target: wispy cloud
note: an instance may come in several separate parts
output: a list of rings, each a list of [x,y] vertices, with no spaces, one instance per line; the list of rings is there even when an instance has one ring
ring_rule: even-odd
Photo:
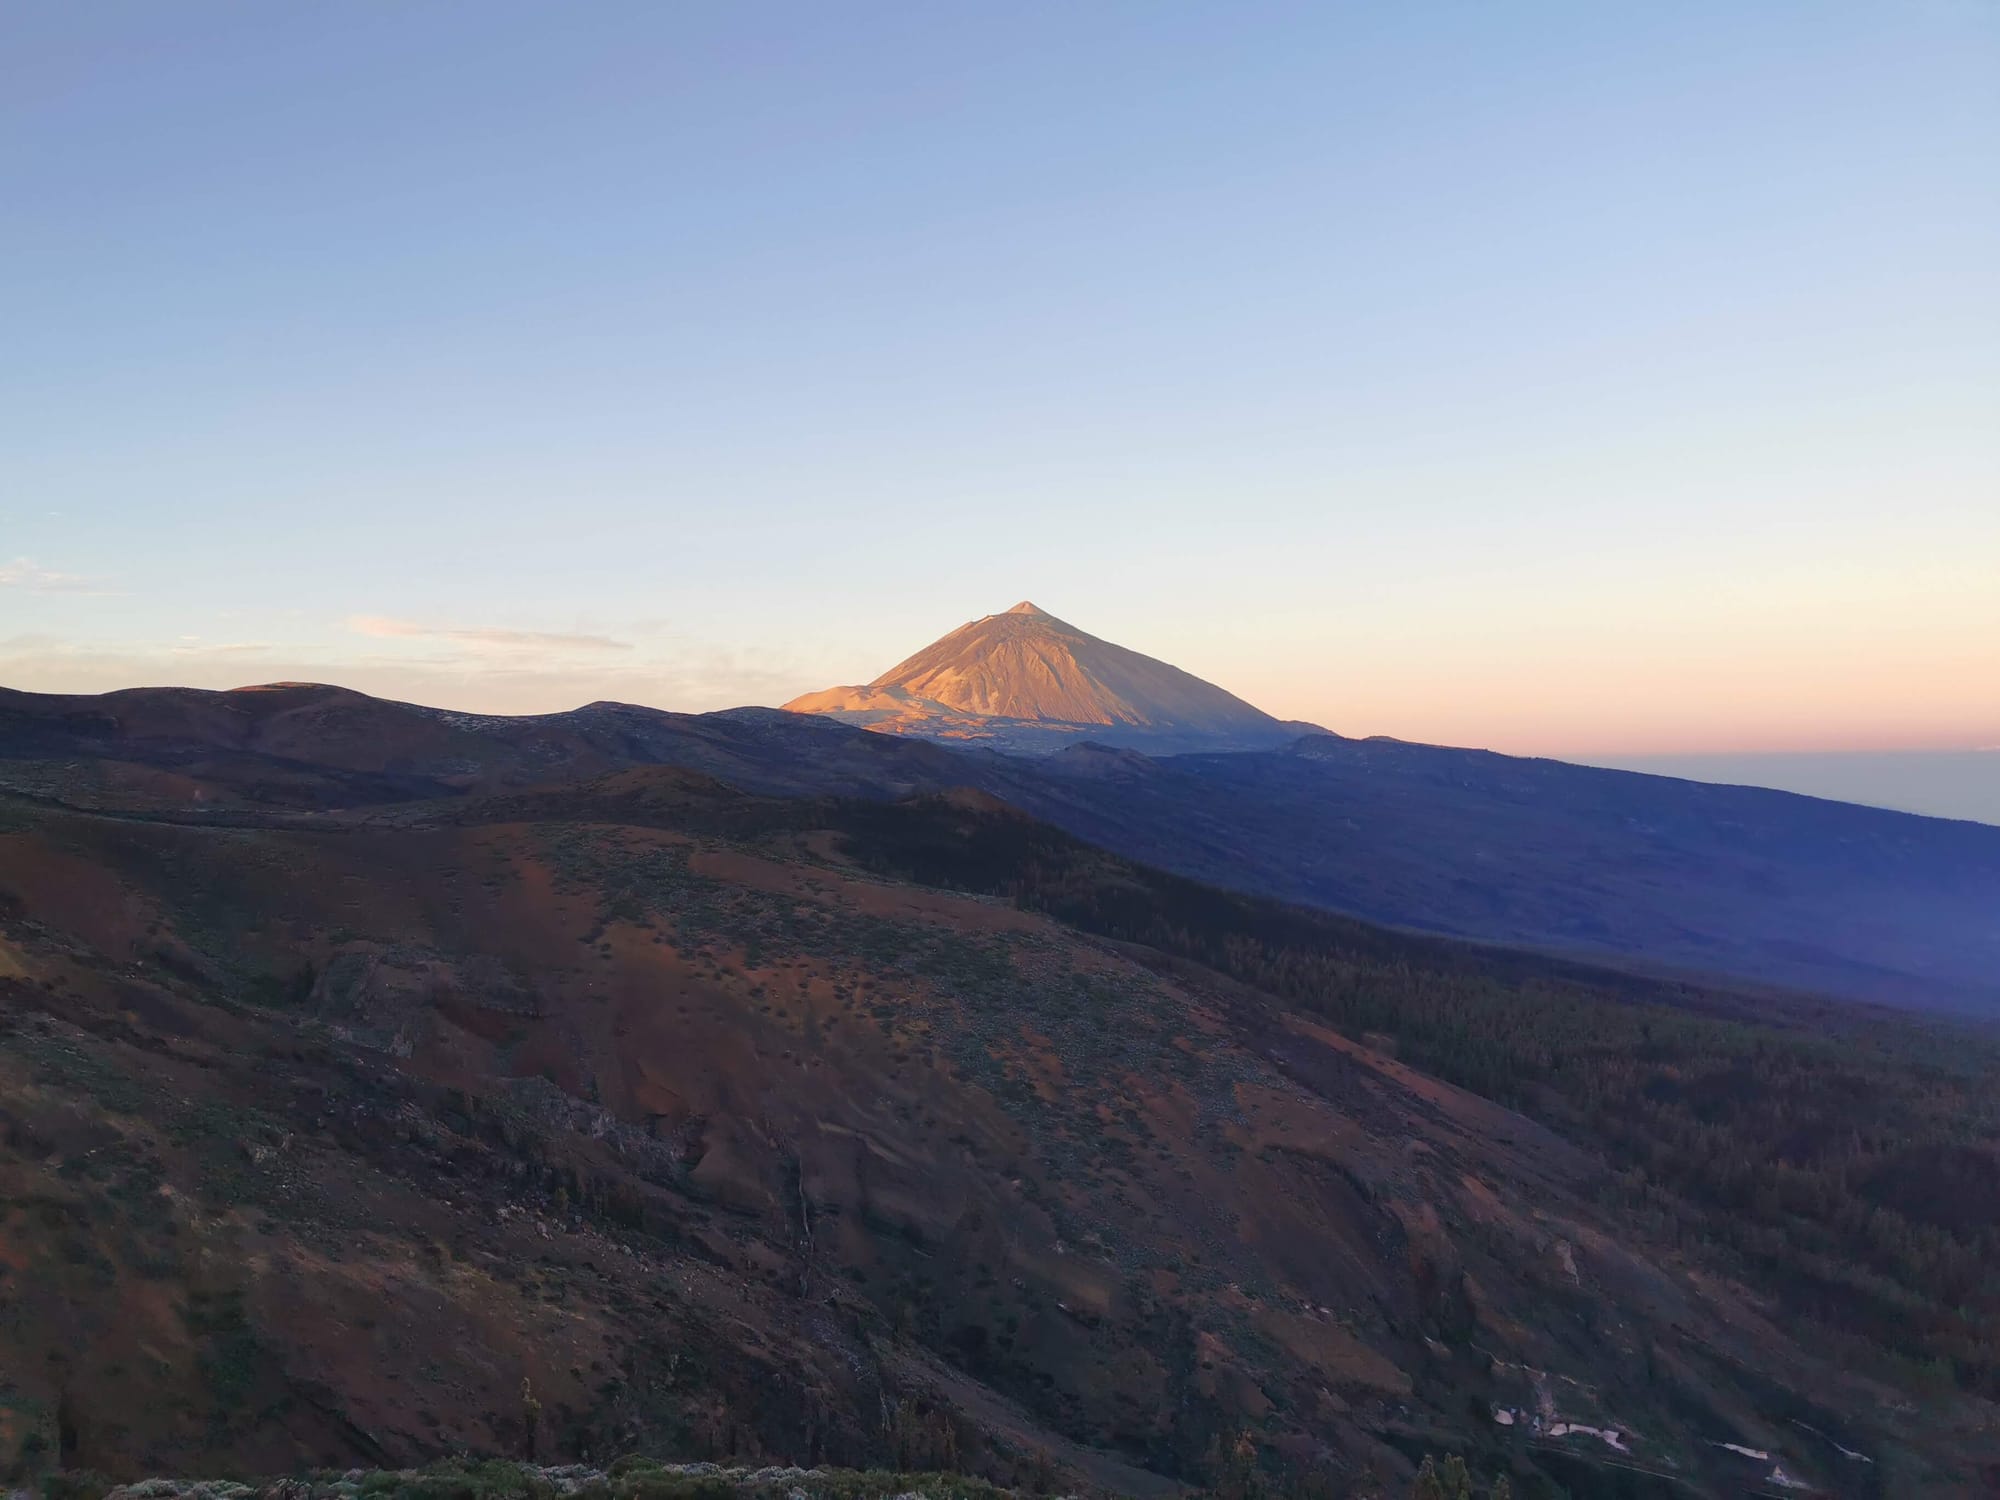
[[[91,580],[79,575],[47,569],[26,558],[17,558],[10,562],[0,563],[0,588],[18,588],[28,592],[55,593],[63,592],[80,593],[93,591]]]
[[[629,651],[632,644],[601,635],[570,632],[538,632],[485,627],[476,628],[432,626],[385,616],[357,615],[346,620],[348,630],[367,637],[441,640],[477,648],[535,651]]]
[[[208,643],[178,644],[168,649],[173,656],[213,657],[265,653],[273,648],[266,642],[218,642]]]

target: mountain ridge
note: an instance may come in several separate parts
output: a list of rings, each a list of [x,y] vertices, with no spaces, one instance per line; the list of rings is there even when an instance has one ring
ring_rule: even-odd
[[[281,810],[300,816],[537,786],[644,765],[682,766],[764,795],[884,798],[973,787],[1107,849],[1234,890],[1472,940],[1989,1016],[2000,1013],[2000,829],[1754,789],[1465,750],[1316,734],[1264,749],[1163,753],[1155,741],[1120,744],[1100,726],[1062,728],[1050,754],[1012,755],[1005,741],[869,732],[828,716],[759,708],[693,715],[604,702],[539,717],[463,714],[320,687],[270,688],[250,694],[143,688],[94,697],[0,692],[0,790],[97,810],[174,807],[187,819],[218,820]]]

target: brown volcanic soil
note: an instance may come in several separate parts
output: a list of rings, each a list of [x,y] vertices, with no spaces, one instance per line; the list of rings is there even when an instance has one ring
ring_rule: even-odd
[[[51,1459],[123,1475],[415,1462],[456,1449],[594,1458],[625,1450],[1028,1473],[1040,1452],[1088,1483],[1144,1494],[1207,1475],[1236,1437],[1327,1466],[1341,1485],[1402,1484],[1416,1453],[1451,1450],[1588,1489],[1616,1470],[1721,1494],[1766,1478],[1722,1441],[1782,1454],[1789,1471],[1842,1493],[1972,1493],[1973,1462],[1995,1456],[1991,1410],[1971,1401],[1915,1409],[1897,1393],[1794,1339],[1751,1295],[1594,1206],[1602,1169],[1546,1130],[1188,964],[1086,936],[998,901],[879,880],[845,862],[841,832],[683,771],[631,771],[584,788],[266,826],[206,827],[0,801],[0,1461],[23,1473]],[[1801,1422],[1871,1457],[1845,1464]]]

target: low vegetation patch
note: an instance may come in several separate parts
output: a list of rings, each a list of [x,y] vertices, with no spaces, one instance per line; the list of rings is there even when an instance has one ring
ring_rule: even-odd
[[[630,1456],[603,1468],[579,1465],[547,1467],[496,1459],[456,1458],[413,1469],[328,1471],[248,1482],[158,1478],[120,1485],[95,1475],[67,1473],[51,1476],[45,1484],[46,1500],[1005,1500],[1017,1493],[962,1474],[784,1467],[728,1467],[710,1463],[671,1463]]]

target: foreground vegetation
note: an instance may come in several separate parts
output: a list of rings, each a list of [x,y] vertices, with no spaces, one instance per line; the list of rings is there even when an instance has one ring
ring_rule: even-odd
[[[546,1467],[506,1460],[457,1457],[420,1468],[330,1471],[254,1481],[153,1479],[120,1486],[93,1475],[57,1475],[46,1484],[47,1500],[889,1500],[893,1497],[919,1497],[923,1500],[1001,1500],[1016,1493],[964,1474],[821,1468],[724,1466],[713,1463],[668,1463],[644,1457],[625,1457],[605,1468],[576,1465]]]
[[[934,803],[844,808],[855,855],[883,873],[1001,895],[1081,929],[1193,961],[1244,982],[1352,1035],[1387,1039],[1410,1064],[1526,1113],[1605,1156],[1618,1208],[1660,1239],[1728,1256],[1796,1313],[1871,1351],[1903,1383],[2000,1395],[2000,1132],[2000,1040],[1987,1029],[1780,993],[1749,995],[1425,938],[1216,889],[1132,864],[1023,817]]]
[[[312,1473],[268,1487],[200,1486],[199,1500],[477,1500],[742,1494],[743,1477],[831,1473],[858,1499],[976,1490],[923,1471],[973,1471],[1000,1493],[1204,1493],[1240,1500],[1485,1500],[1506,1479],[1527,1500],[1585,1493],[1652,1497],[1803,1479],[1834,1495],[1985,1493],[1991,1410],[1948,1389],[1990,1390],[1990,1293],[1964,1265],[1992,1245],[1980,1174],[1993,1159],[1992,1040],[1856,1006],[1662,981],[1409,935],[1219,891],[1130,864],[971,793],[894,804],[760,799],[681,772],[644,772],[583,785],[295,826],[226,827],[35,809],[7,836],[13,903],[0,906],[0,1092],[0,1302],[18,1351],[0,1385],[0,1479],[95,1496],[73,1473]],[[629,1450],[809,1470],[412,1465],[453,1451],[588,1462]],[[149,1480],[118,1500],[176,1500],[189,1486]]]
[[[959,1473],[669,1463],[633,1455],[600,1469],[584,1465],[551,1466],[460,1456],[417,1469],[328,1471],[258,1481],[153,1479],[120,1486],[94,1474],[55,1474],[45,1480],[45,1500],[1006,1500],[1049,1493],[1046,1485],[1022,1492]],[[1451,1456],[1442,1465],[1427,1456],[1408,1491],[1412,1500],[1512,1500],[1512,1483],[1502,1475],[1489,1486],[1476,1484],[1464,1460]],[[1226,1472],[1213,1492],[1188,1492],[1218,1500],[1261,1500],[1267,1489],[1253,1469],[1238,1465]],[[1316,1489],[1311,1500],[1331,1500]]]

